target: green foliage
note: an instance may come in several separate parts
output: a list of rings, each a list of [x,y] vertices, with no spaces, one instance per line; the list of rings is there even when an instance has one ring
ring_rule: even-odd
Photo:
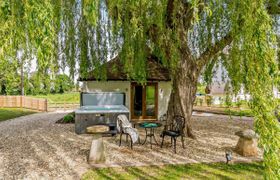
[[[213,97],[208,95],[208,96],[205,97],[207,106],[209,106],[210,107],[213,103]]]
[[[54,92],[57,93],[63,93],[71,91],[74,87],[74,83],[69,76],[68,76],[64,74],[60,74],[56,76],[54,82]]]
[[[199,93],[201,95],[205,95],[205,91],[206,85],[202,83],[198,83],[197,88],[197,93]]]
[[[226,94],[225,100],[225,104],[227,108],[229,108],[233,106],[232,97],[233,96],[227,95]]]
[[[242,101],[239,97],[236,99],[236,105],[239,109],[240,108],[243,102]]]
[[[251,110],[239,110],[229,109],[227,108],[224,112],[229,115],[232,116],[237,116],[244,117],[242,116],[252,117],[254,116]]]
[[[199,101],[199,105],[202,106],[203,104],[203,100],[204,99],[200,98],[197,100]]]
[[[74,122],[74,115],[72,114],[66,114],[68,115],[64,116],[63,121],[66,123],[70,123]]]
[[[80,93],[76,92],[70,92],[72,93],[56,94],[49,94],[45,95],[41,94],[37,95],[32,95],[31,97],[39,98],[43,98],[48,100],[49,103],[72,103],[79,104],[80,100]]]
[[[29,66],[32,59],[36,59],[37,69],[37,74],[32,83],[37,91],[33,93],[49,93],[51,89],[51,80],[60,68],[69,67],[72,79],[78,70],[82,78],[88,76],[93,71],[94,75],[100,79],[106,79],[106,66],[101,65],[118,53],[125,68],[127,75],[139,82],[146,83],[146,59],[152,54],[157,57],[162,64],[169,68],[173,79],[179,69],[190,70],[191,73],[182,74],[181,78],[192,81],[195,85],[199,74],[204,70],[206,81],[210,81],[216,63],[220,60],[227,71],[230,81],[231,93],[236,94],[244,86],[246,92],[250,93],[252,100],[250,105],[255,117],[255,127],[260,136],[260,142],[264,150],[264,164],[266,177],[271,179],[279,177],[280,157],[279,153],[280,141],[280,128],[273,113],[276,103],[272,96],[272,88],[279,80],[279,62],[276,57],[275,47],[277,46],[272,26],[272,19],[267,12],[267,0],[233,0],[229,1],[215,0],[204,1],[194,0],[189,1],[173,0],[141,0],[137,1],[127,0],[57,0],[0,0],[0,66],[8,67],[3,76],[0,71],[0,81],[4,78],[7,93],[14,93],[13,87],[19,82],[13,76],[14,72],[18,73],[18,67],[23,64]],[[273,0],[269,3],[274,13],[278,11]]]
[[[67,75],[63,74],[59,74],[55,76],[55,79],[51,79],[47,74],[45,77],[40,77],[39,72],[35,72],[30,75],[26,74],[25,72],[24,77],[24,82],[25,94],[28,95],[48,94],[52,92],[53,93],[63,93],[71,91],[74,87],[74,83],[71,78]],[[13,95],[19,95],[20,93],[20,75],[17,73],[13,73],[5,72],[5,74],[3,73],[2,79],[0,76],[0,93],[2,94]],[[45,80],[40,80],[43,79]]]
[[[280,122],[280,104],[277,108],[276,106],[275,113],[275,115],[279,122]]]
[[[37,112],[35,111],[25,109],[13,108],[0,108],[0,122],[6,120],[16,118],[22,116],[23,116],[35,113]]]
[[[0,90],[0,94],[11,95],[15,95],[19,93],[19,88],[18,88],[20,84],[20,79],[18,75],[17,70],[18,63],[15,61],[1,61],[0,59],[0,83],[1,87]]]
[[[263,173],[263,166],[259,163],[246,164],[246,163],[229,164],[221,163],[213,163],[209,164],[203,163],[194,163],[196,164],[178,165],[155,166],[141,167],[135,167],[113,168],[109,168],[93,169],[89,171],[82,176],[82,180],[99,179],[121,179],[125,180],[136,179],[152,179],[156,180],[171,179],[175,180],[186,179],[249,179],[263,179],[262,175]]]
[[[264,150],[265,176],[270,179],[280,177],[280,155],[279,151],[280,143],[280,127],[273,114],[273,110],[275,107],[275,101],[272,94],[272,88],[279,74],[279,70],[277,66],[275,51],[272,46],[275,44],[275,38],[272,31],[272,21],[265,8],[265,1],[257,1],[246,0],[242,1],[232,1],[230,7],[235,10],[235,14],[231,16],[232,28],[232,35],[234,39],[229,55],[229,58],[224,63],[229,73],[229,75],[234,92],[239,91],[242,84],[245,86],[246,91],[250,92],[252,99],[250,106],[255,118],[255,128],[260,137],[260,142]]]

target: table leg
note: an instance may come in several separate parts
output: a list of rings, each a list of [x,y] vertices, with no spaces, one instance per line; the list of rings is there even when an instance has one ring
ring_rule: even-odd
[[[155,129],[154,127],[153,129],[153,137],[156,144],[158,145],[155,135],[154,131]]]
[[[147,134],[147,129],[145,127],[145,133],[146,133],[144,142],[142,144],[143,146],[146,142],[147,138],[148,135]]]
[[[152,136],[154,135],[152,129],[154,128],[150,128],[150,140],[151,150],[152,148]]]

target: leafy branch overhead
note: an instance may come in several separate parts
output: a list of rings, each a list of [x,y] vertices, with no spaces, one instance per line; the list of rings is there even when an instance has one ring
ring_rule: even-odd
[[[272,95],[272,89],[279,80],[279,64],[276,51],[277,45],[273,18],[277,20],[276,14],[280,13],[278,0],[233,0],[229,1],[225,0],[117,0],[0,0],[0,64],[10,67],[20,61],[26,63],[36,61],[39,79],[47,80],[55,77],[59,70],[68,67],[73,78],[75,74],[85,77],[92,73],[101,80],[106,79],[106,67],[103,63],[114,57],[119,56],[128,76],[136,82],[146,83],[146,59],[152,55],[157,57],[158,61],[169,69],[172,79],[172,91],[168,107],[168,121],[173,114],[182,114],[186,119],[186,125],[185,132],[187,136],[195,138],[190,119],[199,77],[204,74],[210,77],[215,63],[222,63],[230,80],[231,88],[235,94],[243,87],[252,96],[251,107],[255,117],[255,127],[260,136],[260,141],[264,149],[264,160],[266,177],[272,179],[279,177],[280,157],[279,153],[280,141],[280,127],[273,113],[276,103]]]

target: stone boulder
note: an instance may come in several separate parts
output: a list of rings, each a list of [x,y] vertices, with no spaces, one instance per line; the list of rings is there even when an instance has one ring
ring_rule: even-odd
[[[250,139],[254,139],[258,138],[258,134],[254,131],[251,129],[247,129],[245,130],[239,131],[234,134],[240,137],[240,138],[244,138],[250,140]]]
[[[109,131],[109,126],[101,125],[93,125],[95,126],[91,126],[86,128],[86,132],[89,134],[95,134],[104,133]]]
[[[258,156],[258,137],[259,137],[253,130],[249,129],[242,131],[235,132],[237,133],[234,134],[240,137],[237,144],[235,148],[235,151],[239,154],[243,156]]]

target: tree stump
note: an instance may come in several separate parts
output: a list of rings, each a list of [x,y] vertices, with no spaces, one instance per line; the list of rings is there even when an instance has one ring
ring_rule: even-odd
[[[241,155],[246,157],[251,156],[258,156],[258,144],[257,142],[258,136],[253,130],[247,129],[248,130],[240,131],[239,131],[234,134],[240,137],[235,149],[236,152]]]
[[[91,146],[89,155],[88,162],[90,165],[94,164],[103,163],[106,161],[105,154],[105,150],[102,135],[102,133],[109,131],[109,127],[108,126],[100,125],[95,125],[97,126],[92,126],[87,128],[87,133],[92,134],[93,134],[93,140]]]

